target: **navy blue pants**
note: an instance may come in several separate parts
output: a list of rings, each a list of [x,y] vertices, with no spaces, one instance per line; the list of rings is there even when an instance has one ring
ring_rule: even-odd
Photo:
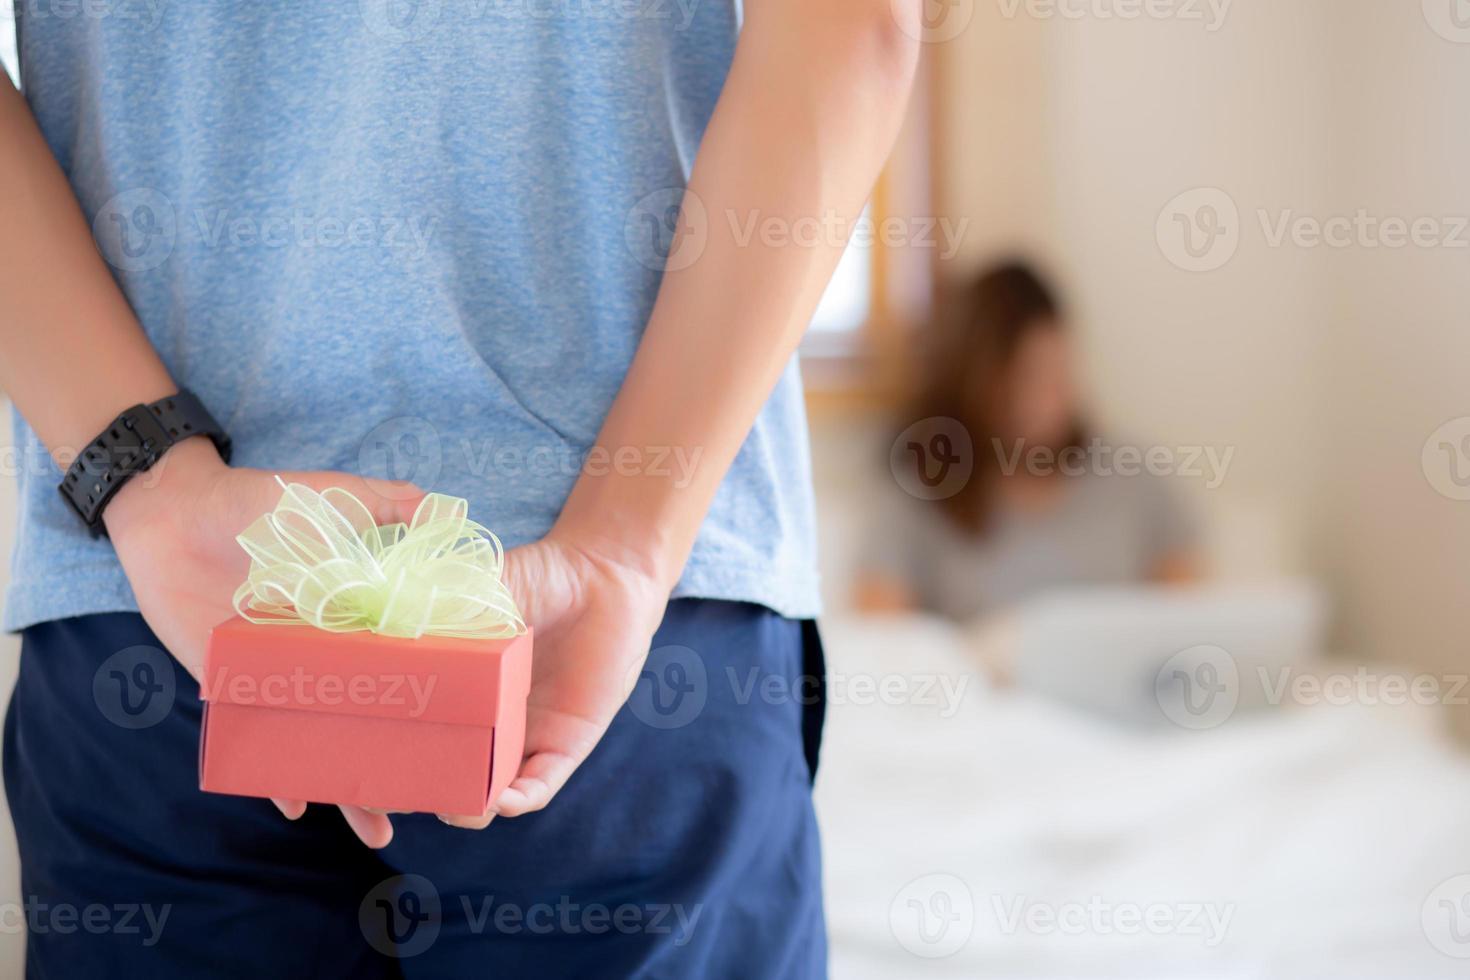
[[[670,604],[641,681],[599,746],[547,809],[473,832],[447,827],[430,815],[395,816],[395,841],[377,853],[359,845],[334,808],[313,806],[298,823],[287,822],[268,801],[200,793],[196,783],[201,708],[196,685],[164,652],[138,615],[110,613],[42,624],[26,630],[18,682],[6,720],[3,775],[20,845],[29,977],[148,977],[678,977],[804,978],[824,976],[826,955],[817,834],[810,793],[821,723],[821,652],[814,625],[783,619],[762,606],[681,599]]]

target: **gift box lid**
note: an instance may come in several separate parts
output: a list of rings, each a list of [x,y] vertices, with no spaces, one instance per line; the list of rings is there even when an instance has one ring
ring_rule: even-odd
[[[524,699],[529,687],[528,651],[532,632],[508,639],[476,639],[430,636],[408,639],[382,636],[368,632],[336,633],[304,625],[259,625],[237,617],[211,630],[200,693],[204,701],[452,724],[493,726],[512,701]]]

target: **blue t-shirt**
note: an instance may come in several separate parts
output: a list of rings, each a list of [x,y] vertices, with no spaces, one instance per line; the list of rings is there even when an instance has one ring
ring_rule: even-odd
[[[54,4],[17,0],[21,87],[123,290],[174,379],[197,394],[234,439],[236,464],[267,469],[333,469],[403,480],[470,499],[472,515],[516,546],[550,529],[582,466],[661,469],[678,480],[695,460],[658,446],[624,447],[612,459],[586,456],[627,370],[656,296],[679,195],[728,70],[740,21],[735,0],[378,0]],[[675,595],[750,600],[802,618],[817,612],[810,469],[799,377],[792,361],[717,494]],[[108,542],[91,540],[54,489],[61,476],[24,421],[16,419],[22,511],[4,627],[137,606]]]

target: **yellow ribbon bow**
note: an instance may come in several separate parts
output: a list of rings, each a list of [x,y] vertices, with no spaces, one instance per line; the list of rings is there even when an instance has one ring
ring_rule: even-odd
[[[241,617],[258,624],[306,624],[334,632],[370,631],[387,636],[413,638],[427,635],[476,638],[506,638],[525,632],[523,617],[501,579],[505,556],[499,539],[484,527],[468,519],[468,501],[441,494],[428,494],[407,524],[377,525],[367,507],[349,491],[335,487],[319,493],[301,484],[284,484],[284,494],[272,512],[256,520],[236,538],[252,560],[248,578],[236,591],[233,604]]]

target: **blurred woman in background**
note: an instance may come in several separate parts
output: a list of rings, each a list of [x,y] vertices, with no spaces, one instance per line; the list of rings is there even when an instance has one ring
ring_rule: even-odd
[[[972,621],[1057,587],[1184,580],[1191,577],[1196,545],[1194,529],[1163,477],[1152,475],[1142,466],[1118,466],[1116,446],[1094,435],[1086,419],[1074,373],[1074,347],[1058,299],[1039,275],[1024,263],[1008,263],[986,271],[940,309],[930,358],[910,419],[951,420],[967,432],[974,466],[970,476],[953,494],[932,501],[897,492],[869,538],[859,578],[857,604],[867,611],[927,610],[958,621]]]

